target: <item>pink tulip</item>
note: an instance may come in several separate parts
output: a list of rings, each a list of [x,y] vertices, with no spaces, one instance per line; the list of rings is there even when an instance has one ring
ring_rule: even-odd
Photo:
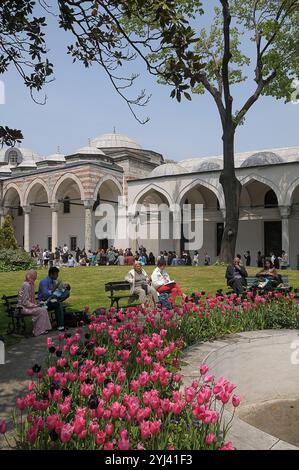
[[[103,445],[105,442],[106,437],[106,433],[104,432],[98,432],[96,435],[96,441],[97,445]]]
[[[74,429],[72,425],[68,423],[66,424],[64,424],[61,430],[60,435],[60,439],[62,443],[67,443],[71,440]]]
[[[225,443],[224,443],[222,447],[221,446],[220,450],[235,450],[235,449],[232,444],[231,442],[227,442]]]
[[[212,433],[208,433],[207,437],[206,438],[206,443],[207,445],[211,445],[214,441],[215,439],[215,435]]]
[[[207,365],[203,364],[201,364],[201,367],[200,365],[199,370],[201,375],[205,375],[208,371],[208,369],[209,369]]]
[[[0,418],[0,434],[5,434],[7,429],[6,421],[3,419],[2,421]]]
[[[234,407],[238,407],[240,403],[241,399],[240,396],[236,395],[233,395],[232,399],[232,403]]]

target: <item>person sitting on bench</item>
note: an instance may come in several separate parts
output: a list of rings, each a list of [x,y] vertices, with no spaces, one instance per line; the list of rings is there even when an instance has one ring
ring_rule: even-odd
[[[169,293],[171,297],[172,306],[175,302],[176,296],[181,296],[185,301],[186,296],[177,282],[171,280],[168,274],[165,270],[166,263],[163,257],[158,261],[156,269],[153,272],[151,278],[153,287],[156,289],[159,294],[165,293]]]
[[[142,305],[143,308],[147,302],[148,296],[151,296],[155,304],[158,302],[158,296],[156,291],[150,284],[149,278],[147,274],[140,263],[137,260],[134,264],[134,268],[131,270],[129,272],[125,278],[126,281],[130,283],[131,287],[130,294],[131,295],[137,294]]]
[[[264,266],[264,268],[259,272],[256,275],[257,280],[254,284],[255,288],[256,287],[262,288],[265,291],[271,291],[278,287],[282,287],[283,286],[281,276],[277,273],[276,269],[273,264],[271,260],[266,260]]]
[[[64,295],[58,300],[57,298],[53,298],[53,294],[57,286],[57,281],[59,273],[59,269],[56,267],[51,267],[48,272],[48,276],[41,280],[39,284],[38,298],[40,302],[44,302],[47,306],[48,310],[54,310],[57,322],[58,330],[60,331],[64,331],[64,312],[62,302],[69,297],[69,291],[66,291]]]
[[[226,274],[225,278],[226,276],[228,286],[230,286],[237,295],[239,295],[243,293],[247,283],[246,279],[248,276],[247,272],[244,266],[241,265],[241,260],[239,256],[236,256],[234,259],[233,264],[227,267]]]
[[[18,307],[22,307],[22,314],[27,315],[31,315],[33,320],[33,335],[36,336],[49,333],[47,332],[52,329],[48,314],[48,310],[43,306],[38,305],[35,300],[35,282],[37,278],[37,272],[33,270],[27,271],[27,273],[18,295]]]

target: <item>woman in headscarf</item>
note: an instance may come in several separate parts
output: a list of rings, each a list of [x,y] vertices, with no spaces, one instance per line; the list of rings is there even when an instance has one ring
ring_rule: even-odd
[[[33,322],[33,332],[34,336],[38,336],[46,333],[53,328],[52,327],[49,318],[47,308],[37,305],[35,298],[35,282],[37,278],[37,271],[31,270],[26,273],[25,279],[19,291],[18,306],[22,307],[22,313],[25,315],[31,315]]]

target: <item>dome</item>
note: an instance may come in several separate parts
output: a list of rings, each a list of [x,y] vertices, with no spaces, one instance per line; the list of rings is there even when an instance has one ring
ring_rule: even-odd
[[[199,172],[216,171],[221,169],[222,167],[222,161],[220,160],[205,158],[201,158],[203,159],[196,159],[179,162],[181,163],[179,164],[186,168],[190,171],[195,172]]]
[[[249,157],[242,163],[241,167],[259,166],[276,164],[284,162],[283,158],[276,154],[272,152],[268,152],[266,151],[264,152],[259,152],[254,154]]]
[[[11,165],[9,164],[7,165],[0,166],[0,174],[5,174],[10,175],[11,173]]]
[[[148,177],[169,176],[184,173],[186,172],[185,168],[178,164],[172,163],[167,163],[159,166],[154,169],[148,176]]]
[[[138,143],[127,136],[120,134],[112,133],[110,134],[104,134],[95,138],[91,142],[91,147],[102,148],[120,148],[143,149]]]
[[[13,166],[18,166],[22,165],[22,167],[29,166],[34,166],[37,162],[43,159],[35,152],[31,149],[22,147],[18,148],[19,147],[9,147],[11,148],[2,149],[0,152],[0,162],[10,163]]]
[[[56,154],[52,154],[46,157],[45,157],[44,161],[51,162],[65,162],[65,155],[58,153],[54,153]]]
[[[101,150],[94,147],[88,146],[81,148],[75,152],[76,154],[95,155],[102,155],[100,156],[106,155]]]

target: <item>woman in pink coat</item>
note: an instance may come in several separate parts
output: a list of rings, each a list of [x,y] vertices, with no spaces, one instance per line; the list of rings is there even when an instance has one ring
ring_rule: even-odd
[[[37,271],[31,270],[27,272],[24,283],[23,283],[19,292],[18,306],[22,307],[22,313],[26,315],[31,315],[33,322],[33,332],[34,336],[38,336],[46,333],[53,328],[52,327],[49,318],[47,309],[38,305],[35,300],[35,283],[37,276]]]

